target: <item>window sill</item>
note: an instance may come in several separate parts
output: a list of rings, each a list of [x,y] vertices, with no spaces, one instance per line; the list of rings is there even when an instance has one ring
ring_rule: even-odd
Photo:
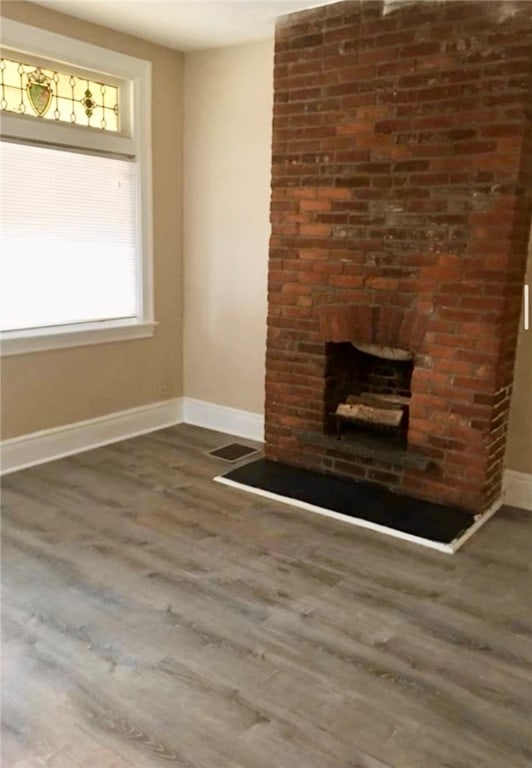
[[[97,323],[87,323],[76,325],[67,325],[48,328],[6,332],[0,335],[0,355],[7,356],[31,353],[49,350],[115,342],[152,337],[157,323],[152,321],[109,321]]]

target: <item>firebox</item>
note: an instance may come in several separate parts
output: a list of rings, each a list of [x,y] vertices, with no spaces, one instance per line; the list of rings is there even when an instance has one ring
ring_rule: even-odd
[[[376,345],[356,345],[350,342],[328,342],[326,346],[326,364],[324,398],[324,430],[326,434],[335,433],[339,440],[355,440],[371,435],[395,445],[407,446],[408,421],[411,396],[411,384],[414,362],[412,353],[406,350]]]

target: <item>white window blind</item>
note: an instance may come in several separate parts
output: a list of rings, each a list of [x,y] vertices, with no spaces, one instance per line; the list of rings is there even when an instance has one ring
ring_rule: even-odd
[[[136,188],[136,164],[133,160],[5,141],[0,141],[0,330],[7,331],[118,319],[139,317]]]

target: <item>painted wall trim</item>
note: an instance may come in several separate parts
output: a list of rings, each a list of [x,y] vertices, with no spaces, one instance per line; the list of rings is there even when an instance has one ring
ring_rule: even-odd
[[[519,472],[507,469],[504,473],[504,503],[510,506],[514,506],[532,511],[532,474]]]
[[[185,423],[191,424],[226,433],[259,442],[264,441],[264,418],[263,414],[233,408],[191,398],[184,398],[184,419]]]
[[[40,431],[5,440],[0,443],[0,460],[1,474],[5,474],[119,441],[177,424],[183,422],[183,398],[176,398],[105,415],[97,418]]]

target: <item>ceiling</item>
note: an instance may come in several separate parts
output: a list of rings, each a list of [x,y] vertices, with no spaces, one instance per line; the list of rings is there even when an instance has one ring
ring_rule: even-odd
[[[34,0],[37,4],[120,31],[135,35],[175,49],[185,51],[226,46],[273,37],[275,18],[288,13],[331,3],[338,0],[217,0],[137,0]]]

